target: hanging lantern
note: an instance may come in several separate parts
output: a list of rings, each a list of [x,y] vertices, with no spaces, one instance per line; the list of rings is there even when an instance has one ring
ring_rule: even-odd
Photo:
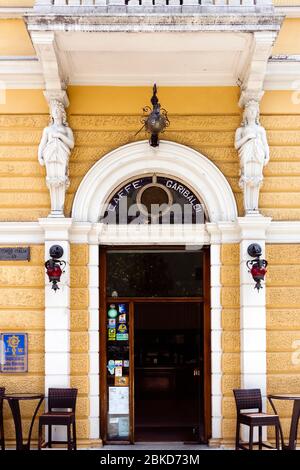
[[[143,128],[138,131],[136,135],[144,128],[147,132],[151,134],[149,142],[152,147],[156,147],[159,146],[159,134],[163,132],[170,124],[167,114],[167,112],[163,107],[162,109],[157,96],[157,87],[154,83],[153,90],[153,95],[151,99],[152,109],[148,106],[143,109],[144,113],[150,113],[142,117]]]
[[[60,278],[67,263],[63,260],[57,260],[63,256],[63,248],[58,245],[53,245],[49,251],[51,258],[45,262],[46,273],[49,278],[49,282],[52,283],[52,288],[55,292],[59,289],[58,282],[60,282]]]
[[[260,258],[262,254],[262,250],[259,244],[251,244],[248,248],[247,253],[252,257],[256,259],[252,260],[247,260],[246,264],[250,273],[251,273],[252,277],[255,282],[255,288],[259,291],[262,287],[261,283],[264,279],[267,272],[266,266],[267,268],[268,262],[264,259]]]

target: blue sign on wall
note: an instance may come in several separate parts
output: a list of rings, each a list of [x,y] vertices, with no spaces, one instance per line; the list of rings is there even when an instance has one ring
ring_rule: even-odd
[[[20,373],[28,371],[28,333],[2,333],[0,336],[0,373]]]

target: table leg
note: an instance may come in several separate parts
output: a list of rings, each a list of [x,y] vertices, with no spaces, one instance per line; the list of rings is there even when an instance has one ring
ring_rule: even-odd
[[[275,415],[277,415],[279,420],[279,429],[282,445],[282,450],[286,449],[288,446],[285,445],[284,439],[283,432],[279,416],[275,406],[271,398],[269,396],[268,399],[273,410]]]
[[[22,426],[20,410],[19,401],[16,399],[9,399],[8,401],[10,406],[14,422],[16,438],[16,450],[22,450],[24,449],[23,445],[23,441]]]
[[[288,449],[291,450],[296,450],[297,433],[298,425],[300,414],[300,400],[295,400],[294,402],[292,416],[290,431],[289,438],[289,444]]]
[[[35,419],[39,409],[44,399],[45,398],[41,398],[38,403],[33,416],[30,427],[28,438],[27,442],[25,446],[27,450],[30,450],[30,446],[31,438],[32,431]]]

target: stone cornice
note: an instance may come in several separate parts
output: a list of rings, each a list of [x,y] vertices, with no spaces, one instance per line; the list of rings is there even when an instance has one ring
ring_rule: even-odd
[[[2,19],[6,19],[21,18],[24,16],[29,14],[33,9],[33,8],[26,7],[28,8],[6,7],[0,7],[0,18]]]
[[[288,18],[300,18],[300,6],[275,6],[275,9],[276,13],[286,16]]]
[[[121,6],[115,8],[114,14],[110,13],[109,9],[102,8],[102,14],[99,9],[90,10],[86,13],[84,8],[79,9],[65,8],[60,15],[57,9],[50,13],[30,13],[25,17],[29,31],[81,31],[85,32],[127,31],[142,32],[165,31],[227,31],[232,32],[279,31],[284,15],[276,14],[272,8],[265,13],[247,13],[247,8],[235,9],[234,13],[227,12],[231,10],[220,10],[216,7],[208,13],[204,7],[195,7],[187,13],[180,6],[176,13],[169,12],[154,12],[153,8],[136,11],[133,7]]]

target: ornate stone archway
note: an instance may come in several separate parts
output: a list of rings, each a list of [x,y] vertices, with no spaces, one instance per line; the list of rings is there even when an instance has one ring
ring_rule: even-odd
[[[235,199],[229,183],[221,172],[210,160],[200,153],[186,146],[173,142],[161,141],[158,148],[150,147],[148,141],[141,141],[123,146],[105,155],[92,167],[83,179],[78,189],[73,203],[72,216],[74,221],[95,223],[99,221],[100,214],[110,195],[112,190],[131,178],[152,172],[159,172],[183,181],[191,187],[203,202],[206,208],[210,222],[229,222],[237,219],[237,211]]]

